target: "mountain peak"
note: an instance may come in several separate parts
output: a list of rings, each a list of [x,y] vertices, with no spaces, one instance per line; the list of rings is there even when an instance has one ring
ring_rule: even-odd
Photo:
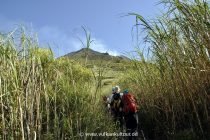
[[[102,53],[94,50],[90,48],[86,49],[88,48],[81,48],[80,50],[68,53],[69,54],[64,55],[64,57],[67,57],[75,59],[84,59],[86,57],[86,53],[88,53],[88,59],[91,60],[107,60],[105,61],[110,60],[116,59],[123,60],[131,60],[125,56],[113,56],[108,53],[109,52]]]

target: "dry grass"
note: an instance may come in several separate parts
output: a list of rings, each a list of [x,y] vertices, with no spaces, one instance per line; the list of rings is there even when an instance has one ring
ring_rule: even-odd
[[[137,17],[137,26],[141,26],[146,33],[144,41],[149,44],[149,57],[145,58],[145,53],[138,49],[137,52],[141,58],[141,62],[134,60],[133,64],[134,69],[126,72],[129,73],[124,79],[124,87],[130,87],[139,96],[141,109],[139,113],[142,125],[141,126],[144,130],[147,136],[153,139],[203,139],[208,139],[210,131],[210,119],[209,115],[210,111],[210,60],[209,56],[210,52],[210,22],[210,10],[206,1],[196,0],[192,3],[174,0],[163,1],[169,8],[167,13],[156,20],[148,21],[138,14],[130,13]]]
[[[82,137],[78,134],[81,132],[113,132],[115,127],[111,124],[111,120],[106,116],[98,102],[94,98],[93,94],[91,94],[92,90],[96,88],[93,82],[95,82],[91,71],[84,67],[66,58],[54,59],[53,55],[50,49],[39,48],[38,42],[36,42],[33,38],[26,36],[24,32],[21,32],[20,38],[14,39],[12,35],[8,37],[1,35],[0,50],[0,129],[0,139],[6,140],[7,139],[86,139],[86,137]]]

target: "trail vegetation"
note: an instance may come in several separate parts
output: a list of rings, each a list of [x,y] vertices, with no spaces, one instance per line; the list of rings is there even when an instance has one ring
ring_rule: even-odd
[[[136,17],[136,23],[135,28],[137,32],[136,36],[144,35],[145,37],[143,41],[147,44],[144,52],[140,49],[137,42],[136,51],[141,61],[133,60],[132,64],[133,69],[127,70],[124,78],[121,82],[125,88],[130,88],[139,98],[140,109],[139,113],[140,121],[140,126],[144,131],[147,138],[152,139],[195,139],[210,139],[210,55],[210,15],[209,2],[198,0],[191,1],[177,0],[167,0],[162,2],[168,9],[163,15],[155,19],[147,19],[136,13],[130,13],[129,15]]]
[[[113,122],[111,117],[106,112],[100,96],[110,94],[111,87],[119,84],[122,89],[127,89],[137,96],[139,107],[139,128],[147,139],[161,140],[166,139],[171,140],[194,140],[201,139],[206,140],[210,139],[210,10],[208,1],[196,0],[192,1],[178,0],[165,0],[161,2],[168,8],[163,15],[154,19],[147,19],[136,13],[129,13],[129,15],[137,17],[135,26],[137,42],[134,48],[139,59],[120,61],[122,59],[94,60],[90,53],[92,39],[89,33],[84,27],[87,42],[82,42],[87,49],[85,57],[77,60],[67,57],[55,58],[52,51],[44,46],[41,46],[34,36],[29,36],[22,28],[17,31],[13,31],[7,34],[0,34],[0,139],[6,140],[9,139],[53,139],[115,139],[115,137],[95,137],[80,135],[85,133],[118,132],[118,128]],[[144,49],[140,49],[139,39],[142,35],[146,36],[143,40],[146,44]]]
[[[97,77],[95,80],[91,70],[80,64],[67,58],[63,58],[55,59],[51,50],[50,49],[42,48],[34,38],[28,36],[20,29],[21,34],[18,31],[18,35],[14,32],[10,36],[4,35],[0,35],[0,115],[0,139],[54,139],[82,139],[86,137],[81,135],[89,132],[91,133],[116,131],[116,127],[111,123],[107,125],[111,120],[102,110],[102,106],[98,105],[100,97],[99,96],[99,91],[97,86],[100,81]]]

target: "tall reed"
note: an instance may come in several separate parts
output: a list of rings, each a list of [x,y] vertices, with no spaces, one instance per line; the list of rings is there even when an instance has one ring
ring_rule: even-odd
[[[137,52],[142,60],[140,61],[133,60],[133,70],[128,71],[124,79],[124,87],[130,87],[140,98],[139,102],[141,107],[139,115],[142,122],[140,127],[144,130],[149,138],[158,139],[208,139],[210,130],[210,119],[209,115],[210,109],[209,99],[210,95],[210,63],[209,54],[210,30],[209,26],[210,14],[210,10],[207,1],[196,0],[192,2],[175,0],[162,1],[168,8],[168,12],[163,15],[163,16],[153,20],[147,20],[139,14],[131,13],[129,14],[136,16],[138,22],[136,26],[140,26],[146,33],[144,40],[147,43],[149,55],[146,59],[146,53],[138,49]]]
[[[88,139],[93,137],[80,136],[80,133],[91,132],[105,132],[114,131],[115,128],[110,119],[104,115],[105,113],[101,111],[101,107],[93,98],[92,89],[95,88],[93,83],[94,79],[90,70],[67,58],[63,58],[55,59],[51,50],[45,48],[41,48],[35,38],[28,36],[22,29],[17,36],[15,31],[11,36],[6,36],[0,35],[0,114],[0,139],[6,140],[7,139],[66,139]],[[106,139],[105,137],[101,139]]]

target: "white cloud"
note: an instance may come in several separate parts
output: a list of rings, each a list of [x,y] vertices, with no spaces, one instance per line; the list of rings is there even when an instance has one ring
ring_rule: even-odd
[[[72,42],[73,38],[69,35],[63,31],[55,27],[54,27],[47,26],[43,27],[38,30],[38,34],[39,42],[42,44],[49,44],[55,54],[56,57],[61,56],[67,54],[67,53],[75,50],[76,48],[72,44]]]
[[[114,51],[110,49],[108,49],[108,47],[102,40],[94,38],[93,41],[94,39],[94,41],[91,47],[92,49],[103,53],[106,52],[107,52],[111,55],[116,56],[120,54],[116,51]]]
[[[120,54],[116,51],[109,49],[109,47],[105,44],[103,40],[95,38],[92,38],[93,42],[91,43],[90,48],[96,51],[103,53],[107,52],[111,55],[116,56]],[[85,46],[82,45],[81,40],[85,45],[86,41],[85,37],[81,37],[80,40],[76,38],[71,40],[72,47],[73,46],[78,50],[85,47]]]
[[[22,24],[22,25],[26,26],[27,31],[30,33],[37,33],[39,42],[40,45],[44,47],[51,47],[51,48],[55,55],[57,57],[61,56],[73,51],[76,51],[84,47],[79,39],[72,35],[72,34],[60,29],[61,28],[49,26],[37,27],[33,27],[31,23],[27,22],[23,22],[11,20],[1,15],[0,16],[0,21],[4,21],[2,22],[0,22],[0,31],[8,32],[11,31],[17,27]],[[119,55],[119,53],[113,49],[110,49],[103,40],[94,37],[91,39],[95,40],[93,41],[90,48],[96,51],[102,52],[103,53],[107,52],[111,55],[115,56]],[[85,43],[86,40],[85,37],[81,35],[82,33],[81,31],[80,34],[76,36],[82,39],[81,40]]]
[[[40,42],[43,43],[47,44],[48,43],[54,52],[55,54],[55,56],[61,56],[73,51],[76,51],[84,47],[86,47],[82,45],[82,41],[85,45],[86,41],[86,40],[84,36],[80,35],[74,36],[74,37],[55,27],[46,26],[41,28],[38,31],[38,37],[40,38]],[[93,38],[91,39],[94,40],[91,44],[90,48],[96,51],[102,52],[103,53],[107,52],[111,55],[116,56],[120,54],[116,51],[109,49],[107,45],[101,39]]]

